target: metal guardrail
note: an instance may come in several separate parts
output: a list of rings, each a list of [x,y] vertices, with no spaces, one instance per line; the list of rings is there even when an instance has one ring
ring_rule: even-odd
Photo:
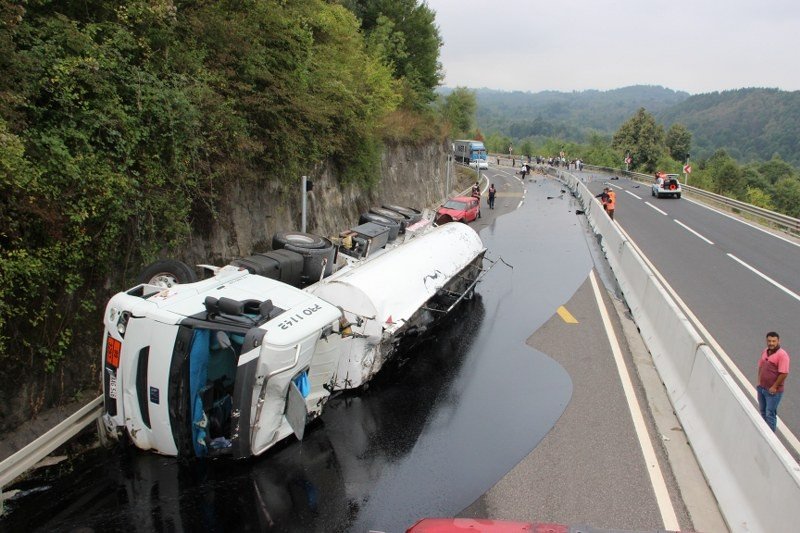
[[[77,434],[101,415],[103,401],[103,397],[99,396],[72,415],[22,449],[0,463],[0,490]]]
[[[687,185],[682,185],[683,190],[692,195],[717,204],[728,209],[754,217],[795,235],[800,235],[800,219],[772,211],[753,205],[710,192],[700,188]],[[590,165],[584,165],[584,169],[606,172],[623,176],[642,182],[653,183],[653,176],[613,168]]]

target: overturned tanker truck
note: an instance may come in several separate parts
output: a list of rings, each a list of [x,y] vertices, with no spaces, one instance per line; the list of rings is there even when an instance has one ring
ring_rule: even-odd
[[[185,283],[187,268],[180,274],[150,271],[147,281],[111,297],[106,309],[103,348],[104,427],[110,436],[128,438],[136,447],[171,456],[190,457],[225,456],[243,458],[261,454],[292,433],[301,440],[307,423],[319,416],[332,391],[358,387],[366,383],[393,354],[404,337],[420,335],[464,299],[470,297],[482,275],[485,250],[476,232],[464,223],[434,227],[427,217],[403,228],[403,237],[388,243],[389,228],[371,221],[351,229],[332,255],[315,246],[318,236],[294,233],[282,249],[237,260],[221,268],[211,267],[214,276]]]

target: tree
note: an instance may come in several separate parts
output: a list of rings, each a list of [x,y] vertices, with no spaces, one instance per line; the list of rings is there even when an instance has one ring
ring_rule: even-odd
[[[507,153],[509,146],[512,142],[511,138],[494,131],[486,136],[484,144],[489,152],[500,153]]]
[[[407,86],[405,105],[412,107],[421,107],[435,100],[434,90],[443,78],[441,64],[439,60],[439,50],[443,43],[438,28],[435,24],[435,13],[425,3],[418,0],[350,0],[343,3],[358,16],[368,41],[374,45],[381,43],[385,61],[392,66],[395,78],[402,80]]]
[[[441,107],[442,116],[451,123],[453,127],[453,137],[460,137],[466,135],[470,131],[475,120],[475,115],[477,107],[476,97],[474,92],[464,87],[458,87],[444,98]]]
[[[788,163],[781,159],[779,155],[775,154],[771,160],[758,165],[757,169],[760,174],[772,184],[776,184],[780,179],[788,177],[794,177],[796,172],[794,168]]]
[[[666,135],[665,143],[671,157],[677,161],[684,162],[688,159],[691,147],[692,134],[683,124],[675,123],[669,129]]]
[[[743,199],[748,203],[766,209],[771,210],[775,209],[772,199],[764,190],[753,187],[747,187],[746,197]]]
[[[610,139],[598,133],[594,132],[590,135],[588,147],[582,148],[581,155],[582,160],[590,164],[608,167],[614,167],[620,164],[618,155],[612,149]]]
[[[775,185],[774,202],[778,210],[790,216],[796,217],[800,217],[800,180],[793,178],[783,178]]]
[[[735,198],[742,198],[746,195],[744,174],[741,167],[738,164],[725,150],[718,150],[706,163],[705,167],[713,182],[713,192],[726,195]]]
[[[663,151],[664,135],[663,129],[644,108],[640,108],[634,116],[623,124],[613,137],[612,147],[624,154],[629,154],[633,161],[634,167],[642,169],[648,172],[653,172],[656,168],[657,161]]]

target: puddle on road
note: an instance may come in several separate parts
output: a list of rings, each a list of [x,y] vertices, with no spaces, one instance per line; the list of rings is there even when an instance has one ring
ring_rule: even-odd
[[[406,359],[386,368],[365,392],[343,394],[330,401],[321,419],[308,430],[304,441],[284,443],[261,458],[239,462],[217,460],[183,466],[176,460],[130,450],[97,451],[90,460],[55,482],[49,480],[49,488],[8,504],[11,511],[1,523],[13,530],[71,530],[78,527],[156,531],[185,529],[307,531],[401,531],[424,516],[454,516],[490,488],[534,448],[560,417],[572,396],[572,383],[563,368],[545,355],[525,345],[525,339],[579,288],[593,265],[579,217],[574,214],[576,203],[558,182],[539,178],[537,182],[526,182],[528,193],[523,208],[496,220],[481,232],[491,260],[504,259],[487,275],[473,300],[465,303],[434,336],[413,350]]]

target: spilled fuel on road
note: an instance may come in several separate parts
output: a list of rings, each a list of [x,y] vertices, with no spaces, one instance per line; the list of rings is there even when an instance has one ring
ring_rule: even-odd
[[[360,531],[401,531],[425,516],[454,516],[488,490],[536,446],[562,414],[573,394],[570,378],[559,364],[524,343],[578,288],[593,266],[581,217],[575,216],[576,201],[551,179],[526,182],[528,197],[522,207],[496,220],[480,233],[492,261],[503,260],[485,277],[476,294],[442,323],[430,336],[383,369],[365,390],[350,391],[331,398],[321,418],[308,428],[302,443],[290,438],[263,456],[239,462],[225,459],[187,462],[120,447],[94,450],[53,474],[45,469],[15,487],[24,491],[6,504],[6,514],[0,525],[7,530],[87,531],[96,530],[171,531],[189,530]]]

